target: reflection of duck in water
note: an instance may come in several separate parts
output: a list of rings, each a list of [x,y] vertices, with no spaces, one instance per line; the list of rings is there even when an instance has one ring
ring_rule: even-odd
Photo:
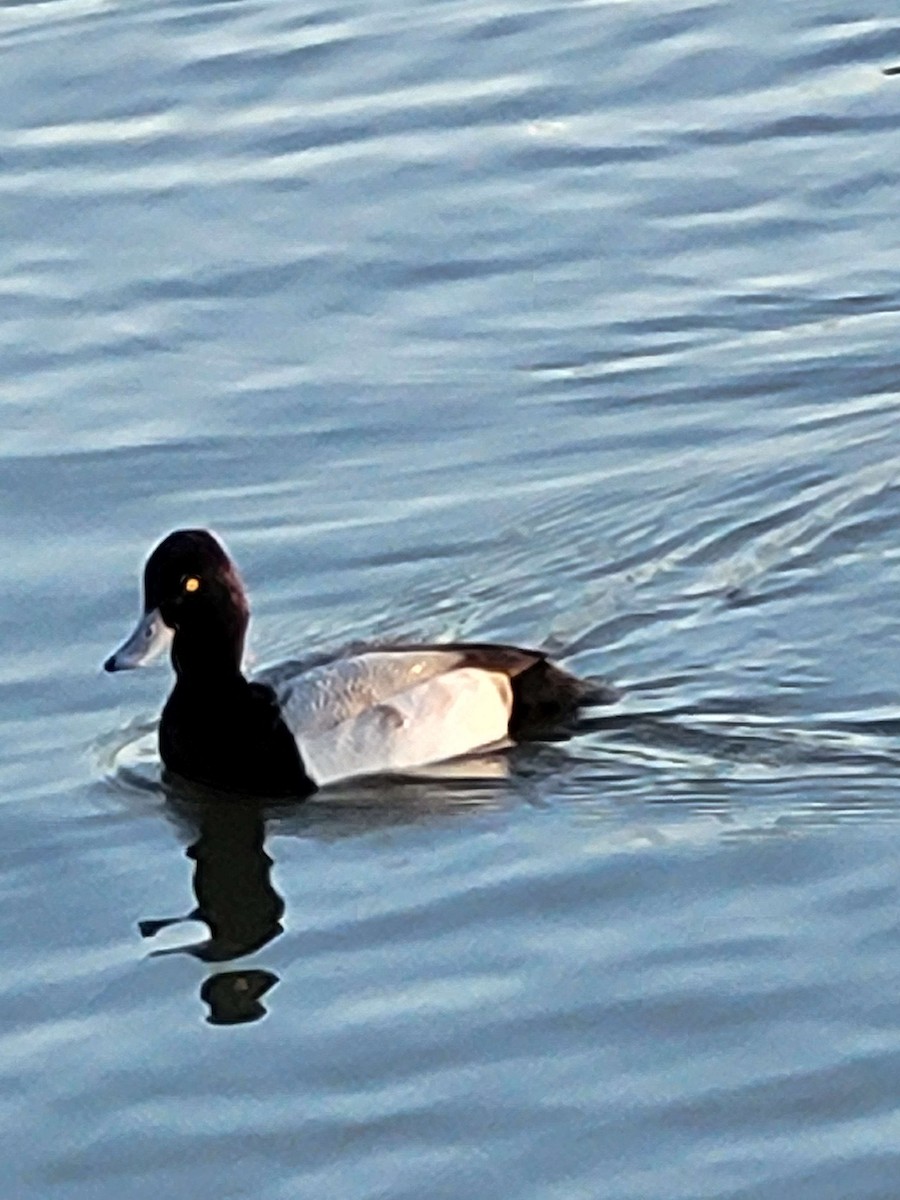
[[[180,530],[169,535],[153,550],[144,571],[144,613],[133,635],[105,664],[109,672],[141,665],[169,646],[177,681],[161,716],[159,740],[161,757],[168,770],[188,780],[224,790],[263,796],[305,796],[327,783],[356,776],[404,771],[465,755],[515,739],[540,736],[587,704],[608,703],[617,696],[610,688],[580,680],[550,662],[544,653],[512,646],[466,643],[382,647],[324,660],[312,670],[288,662],[250,682],[242,675],[241,662],[250,609],[236,568],[219,542],[205,530]]]
[[[215,1025],[229,1025],[250,1023],[266,1015],[266,1010],[260,999],[278,981],[277,976],[268,971],[257,969],[248,969],[240,971],[217,972],[206,979],[201,987],[200,996],[209,1006],[208,1023]]]
[[[264,849],[265,823],[262,808],[251,802],[219,801],[193,806],[187,811],[199,835],[187,850],[187,856],[195,861],[193,886],[197,902],[196,908],[185,917],[140,921],[140,931],[144,937],[152,937],[162,929],[186,920],[200,920],[209,927],[210,939],[195,945],[158,950],[154,954],[187,953],[206,962],[223,962],[257,950],[284,931],[280,922],[285,904],[271,882],[272,860]]]
[[[184,953],[211,964],[220,964],[260,949],[283,932],[284,902],[270,879],[273,862],[264,847],[267,822],[277,822],[281,831],[328,841],[364,834],[388,826],[474,813],[491,791],[480,791],[477,780],[456,779],[440,790],[441,805],[436,805],[432,787],[407,783],[399,801],[389,784],[333,796],[331,805],[265,807],[252,800],[217,796],[200,799],[196,788],[189,795],[169,793],[166,811],[189,842],[186,854],[194,863],[193,884],[197,905],[185,916],[139,921],[142,937],[149,938],[182,922],[199,921],[208,926],[210,936],[203,941],[151,950],[151,957]],[[277,975],[255,966],[216,971],[203,981],[199,996],[211,1008],[206,1021],[215,1025],[253,1022],[267,1014],[261,999],[278,981]],[[488,778],[495,778],[495,759],[486,764]]]

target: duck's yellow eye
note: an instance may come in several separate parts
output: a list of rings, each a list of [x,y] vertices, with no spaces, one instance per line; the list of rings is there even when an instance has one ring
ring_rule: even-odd
[[[183,584],[185,592],[192,593],[196,592],[200,587],[200,580],[196,577],[190,576],[185,579],[184,586]]]

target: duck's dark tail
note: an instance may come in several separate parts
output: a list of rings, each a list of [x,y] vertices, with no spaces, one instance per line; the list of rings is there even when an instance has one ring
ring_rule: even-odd
[[[581,679],[571,674],[544,657],[540,657],[524,670],[511,678],[513,694],[513,706],[510,723],[510,734],[515,737],[536,736],[563,725],[582,708],[613,703],[619,699],[621,694],[615,687],[600,679]]]

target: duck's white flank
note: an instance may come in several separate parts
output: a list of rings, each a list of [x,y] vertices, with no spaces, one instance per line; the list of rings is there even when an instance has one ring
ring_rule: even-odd
[[[334,659],[311,669],[286,664],[260,672],[256,678],[274,687],[284,720],[295,736],[310,735],[327,730],[408,689],[460,666],[463,658],[457,650],[374,650]]]
[[[355,775],[410,769],[463,755],[506,739],[512,703],[512,688],[507,675],[478,668],[457,666],[461,656],[454,651],[402,652],[371,652],[321,667],[291,682],[283,682],[278,689],[283,715],[295,736],[308,774],[319,785]]]

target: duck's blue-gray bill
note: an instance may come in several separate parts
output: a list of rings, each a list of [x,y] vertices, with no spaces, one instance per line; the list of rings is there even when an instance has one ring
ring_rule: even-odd
[[[145,665],[167,650],[171,644],[173,632],[163,621],[158,609],[154,609],[142,615],[133,633],[104,663],[104,669],[109,672],[131,669]]]

